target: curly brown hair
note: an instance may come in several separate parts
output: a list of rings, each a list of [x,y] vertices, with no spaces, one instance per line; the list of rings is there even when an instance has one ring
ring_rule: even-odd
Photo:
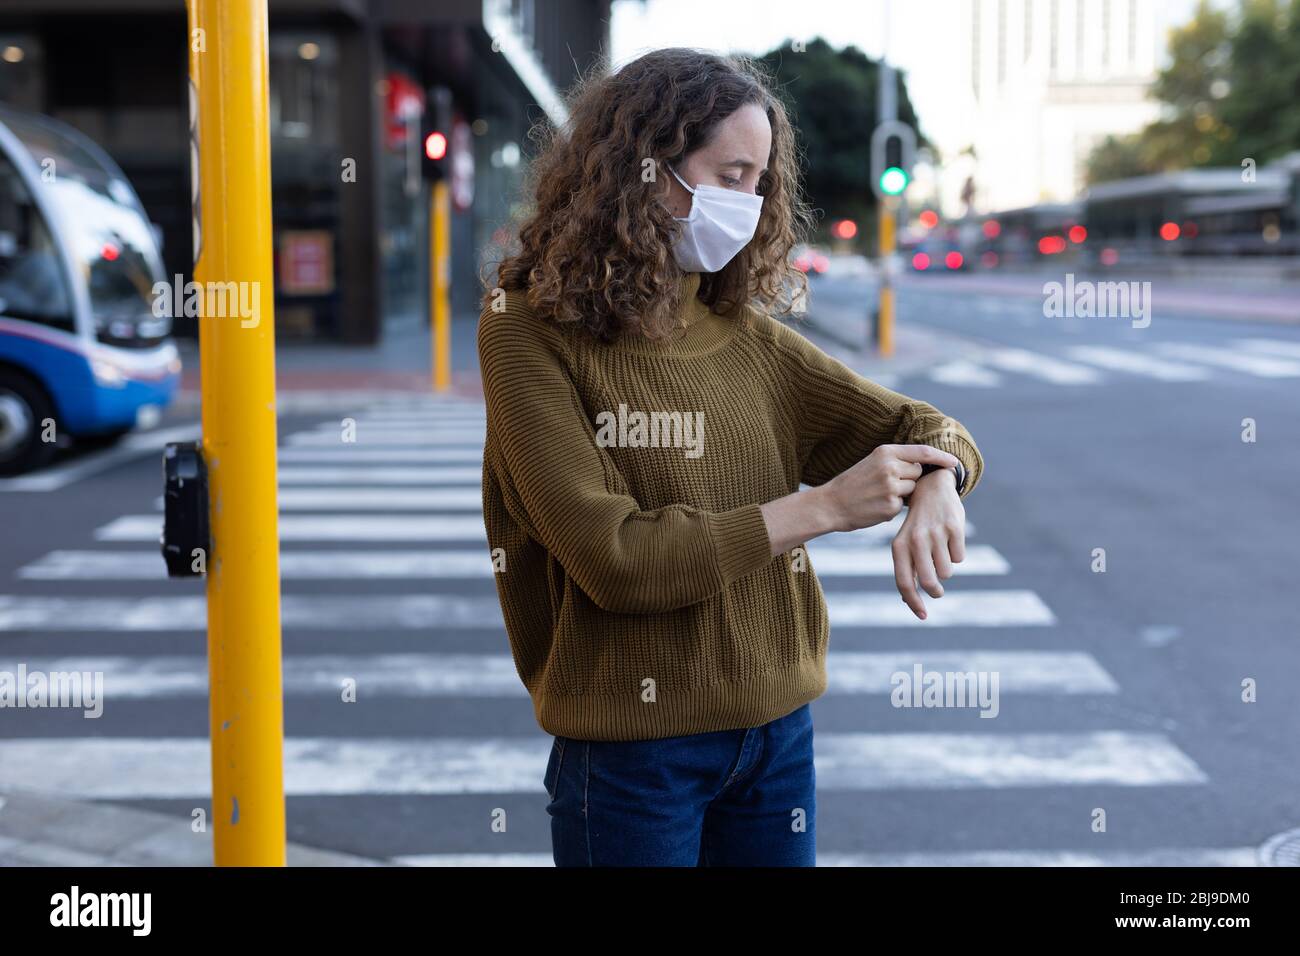
[[[813,217],[800,192],[798,148],[793,127],[769,77],[756,60],[673,47],[648,53],[612,73],[605,62],[577,83],[567,97],[569,120],[558,131],[543,119],[530,134],[539,147],[523,185],[531,204],[518,228],[516,248],[498,263],[496,279],[500,290],[523,292],[531,309],[553,322],[580,325],[605,342],[633,330],[657,339],[674,331],[682,272],[671,252],[677,224],[653,185],[688,154],[708,144],[719,122],[751,102],[765,110],[772,132],[770,156],[755,191],[765,198],[754,237],[720,272],[702,274],[698,298],[717,313],[744,320],[744,306],[752,305],[783,316],[807,290],[806,277],[788,262],[789,251],[808,233]],[[646,181],[647,160],[652,161],[655,175]],[[484,296],[485,307],[496,291],[488,289]]]

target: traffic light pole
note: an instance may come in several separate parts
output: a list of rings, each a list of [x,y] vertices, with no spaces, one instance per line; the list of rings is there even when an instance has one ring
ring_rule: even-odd
[[[430,181],[428,227],[428,304],[431,335],[432,383],[435,392],[447,392],[451,386],[450,245],[450,220],[451,212],[449,175],[455,136],[452,91],[445,86],[437,85],[430,89],[428,97],[431,126],[422,143],[424,177]]]
[[[246,289],[258,308],[249,319],[236,304],[232,314],[208,314],[218,296],[209,292],[199,323],[203,454],[208,472],[212,553],[206,556],[213,833],[216,866],[282,866],[286,865],[276,449],[273,280],[267,65],[267,0],[187,0],[193,139],[195,279],[201,289]]]
[[[897,197],[882,197],[879,206],[879,232],[878,236],[879,256],[881,261],[877,337],[878,352],[883,358],[892,356],[894,348],[894,313],[895,299],[892,278],[892,259],[896,246],[896,222],[898,201]]]
[[[879,232],[880,284],[878,314],[877,343],[879,354],[883,357],[891,357],[893,353],[894,331],[894,291],[892,281],[892,259],[895,248],[897,202],[891,196],[879,195]],[[897,98],[895,73],[886,56],[882,55],[879,72],[878,122],[882,129],[897,121]],[[888,39],[888,21],[886,20],[886,44]],[[885,17],[889,15],[888,4],[885,5]]]
[[[433,384],[434,392],[445,392],[450,388],[451,370],[451,330],[449,296],[450,272],[450,203],[448,183],[442,178],[430,183],[429,241],[430,257],[429,267]]]

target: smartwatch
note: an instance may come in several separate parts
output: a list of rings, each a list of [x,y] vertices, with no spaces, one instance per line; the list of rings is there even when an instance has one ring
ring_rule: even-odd
[[[960,494],[964,488],[966,483],[966,472],[963,465],[959,461],[957,465],[952,467],[956,480],[956,491]],[[921,477],[923,477],[931,472],[939,469],[945,467],[930,463],[923,463]]]

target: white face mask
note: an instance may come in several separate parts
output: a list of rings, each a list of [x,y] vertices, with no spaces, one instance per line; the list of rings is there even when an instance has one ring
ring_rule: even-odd
[[[693,195],[692,207],[688,217],[674,219],[685,224],[674,244],[674,255],[681,268],[688,272],[715,272],[723,268],[752,239],[759,220],[763,201],[762,196],[702,184],[692,190],[670,165],[670,170],[684,188]]]

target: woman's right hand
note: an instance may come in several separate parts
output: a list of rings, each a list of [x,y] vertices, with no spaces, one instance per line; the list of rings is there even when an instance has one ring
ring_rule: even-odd
[[[955,456],[929,445],[919,444],[888,444],[878,446],[866,457],[828,482],[825,490],[840,531],[850,531],[875,525],[890,520],[902,510],[905,498],[911,494],[922,472],[921,464],[931,463],[944,467],[956,467],[960,462]]]

